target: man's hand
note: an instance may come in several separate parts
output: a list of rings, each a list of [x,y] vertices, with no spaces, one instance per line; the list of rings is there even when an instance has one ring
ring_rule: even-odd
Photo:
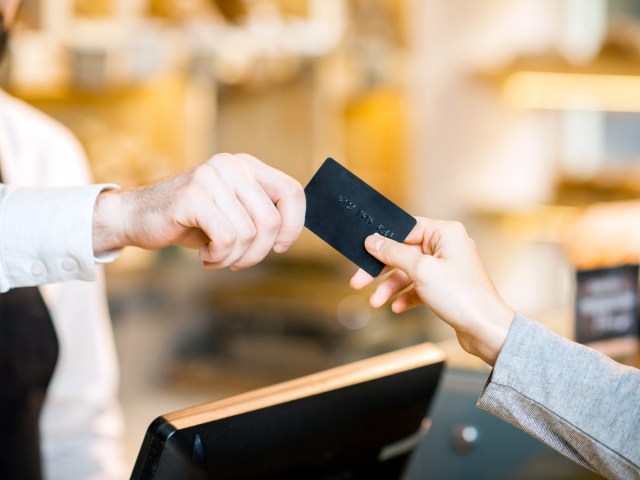
[[[304,225],[305,209],[305,197],[301,185],[292,178],[246,154],[219,154],[195,168],[151,185],[129,190],[108,190],[99,195],[94,211],[93,232],[94,252],[98,254],[127,246],[135,246],[151,250],[173,245],[179,245],[199,249],[199,256],[207,269],[230,268],[234,271],[254,265],[264,259],[271,249],[279,253],[286,251],[298,237]]]
[[[400,313],[424,303],[439,317],[455,329],[460,345],[468,352],[479,357],[487,363],[493,365],[504,342],[515,312],[503,302],[480,261],[474,242],[468,236],[464,227],[458,222],[436,221],[418,217],[418,223],[403,244],[375,234],[366,239],[365,246],[370,253],[388,266],[386,270],[387,275],[378,285],[370,299],[370,304],[377,309],[396,295],[400,294],[392,303],[393,312]],[[375,279],[360,269],[351,280],[351,287],[361,289],[372,283]]]

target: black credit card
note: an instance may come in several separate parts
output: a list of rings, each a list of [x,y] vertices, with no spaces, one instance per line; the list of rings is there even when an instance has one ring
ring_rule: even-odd
[[[365,237],[375,233],[403,242],[416,224],[416,219],[363,181],[333,159],[327,158],[305,188],[306,202],[307,208],[305,222],[306,227],[372,276],[380,275],[385,265],[367,252],[364,246]]]

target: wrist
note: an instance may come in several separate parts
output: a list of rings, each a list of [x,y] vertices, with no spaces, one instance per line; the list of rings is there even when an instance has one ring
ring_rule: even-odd
[[[122,190],[111,189],[102,191],[98,196],[94,205],[94,210],[92,226],[92,234],[94,255],[99,256],[111,251],[123,248],[128,245],[125,226],[127,217],[122,196],[123,194]]]
[[[482,322],[480,328],[477,329],[470,346],[470,352],[481,359],[490,366],[494,366],[507,337],[516,314],[511,308],[504,304]]]

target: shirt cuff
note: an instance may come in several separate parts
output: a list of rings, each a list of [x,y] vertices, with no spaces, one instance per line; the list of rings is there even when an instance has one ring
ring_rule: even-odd
[[[478,407],[486,409],[486,405],[493,397],[493,388],[505,387],[513,389],[525,395],[532,389],[532,378],[545,380],[550,372],[548,366],[556,364],[558,352],[567,345],[557,345],[567,341],[520,313],[516,313],[505,342],[502,347],[488,381],[478,401]],[[535,390],[536,395],[544,394],[545,389]],[[556,382],[548,378],[552,385]]]
[[[77,187],[53,188],[20,188],[4,187],[0,205],[0,292],[17,287],[32,286],[74,280],[94,281],[96,277],[96,261],[113,261],[119,252],[112,252],[98,260],[94,257],[92,241],[92,226],[94,205],[97,197],[104,189],[119,188],[111,183]]]

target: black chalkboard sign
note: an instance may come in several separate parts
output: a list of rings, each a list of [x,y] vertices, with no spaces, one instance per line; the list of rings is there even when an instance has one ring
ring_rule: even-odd
[[[638,336],[638,285],[639,265],[625,265],[618,267],[577,271],[576,306],[576,341],[584,344],[613,338],[634,336]]]

